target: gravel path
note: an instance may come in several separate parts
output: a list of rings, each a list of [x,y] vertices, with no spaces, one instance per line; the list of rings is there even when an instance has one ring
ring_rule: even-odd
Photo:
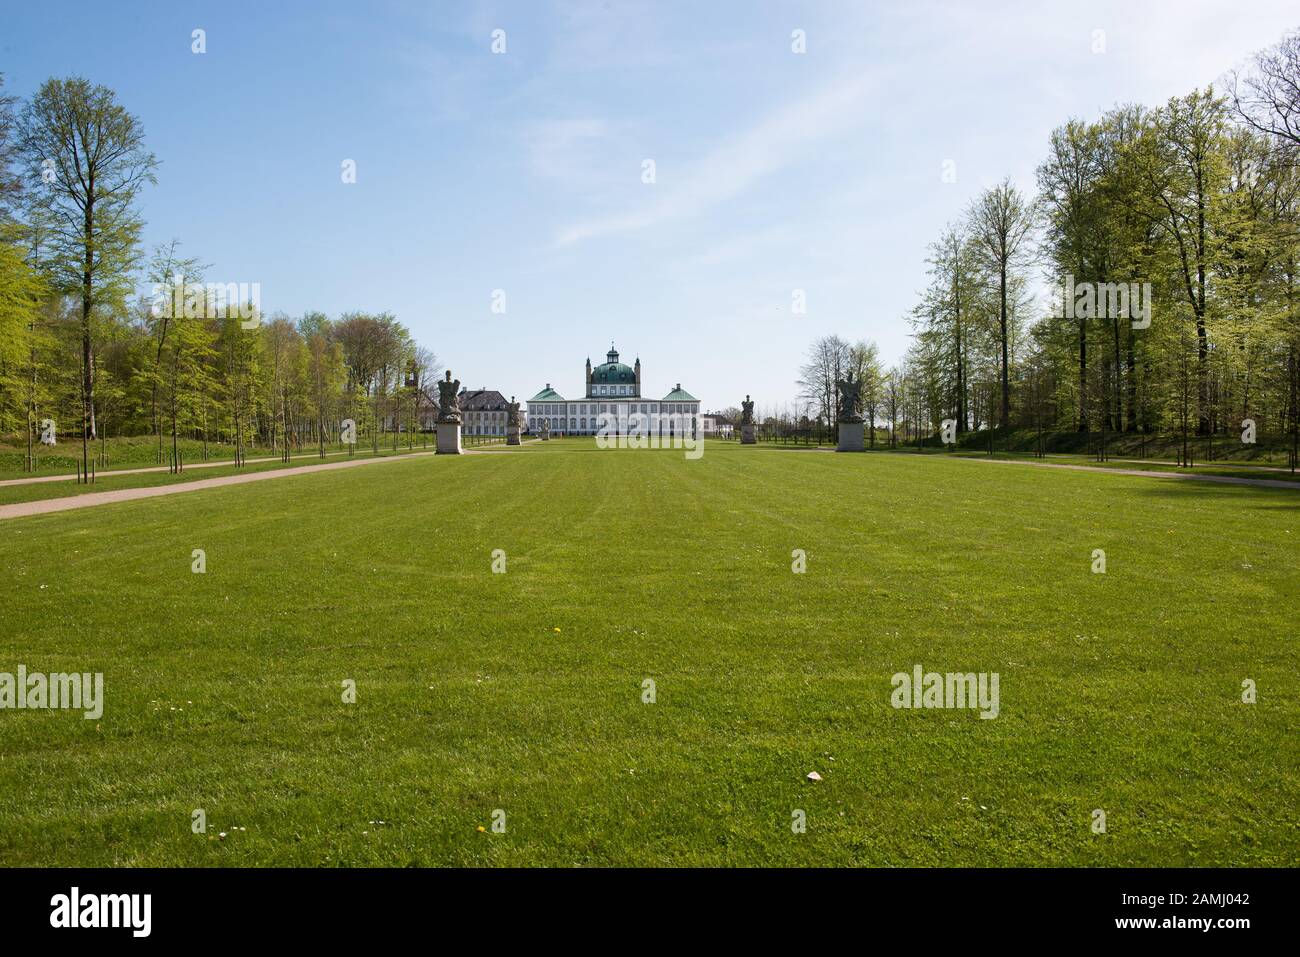
[[[437,454],[433,451],[413,452],[391,457],[356,459],[220,477],[160,486],[95,492],[37,501],[0,505],[0,519],[16,518],[187,492],[333,470],[383,463],[397,462]],[[463,454],[478,454],[473,450],[465,450]]]
[[[965,461],[1015,465],[1019,465],[1132,476],[1165,478],[1261,487],[1300,489],[1300,481],[1293,481],[1269,479],[1259,479],[1177,472],[1109,468],[1076,464],[1042,462],[1038,461],[958,457],[953,457]]]
[[[75,473],[71,473],[0,480],[0,487],[36,484],[76,480],[79,476]],[[122,475],[160,473],[169,471],[169,467],[165,465],[111,470],[98,473],[99,479]],[[234,466],[233,460],[216,460],[188,462],[183,463],[185,470]],[[245,464],[251,464],[280,461],[280,456],[245,458]],[[346,451],[332,451],[326,453],[326,457],[346,455]],[[294,458],[314,458],[319,460],[318,452],[310,455],[299,455]]]

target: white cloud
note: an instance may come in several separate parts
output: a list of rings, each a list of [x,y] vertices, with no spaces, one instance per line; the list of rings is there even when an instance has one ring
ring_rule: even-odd
[[[844,132],[864,118],[863,102],[876,83],[870,75],[862,74],[836,82],[813,95],[784,106],[738,136],[721,145],[679,174],[660,166],[653,198],[624,212],[602,218],[571,224],[561,229],[557,240],[561,245],[605,235],[631,232],[694,216],[749,189],[766,176],[795,162],[815,142]]]

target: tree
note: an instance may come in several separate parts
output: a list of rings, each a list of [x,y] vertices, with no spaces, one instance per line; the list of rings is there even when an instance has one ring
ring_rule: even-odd
[[[18,162],[18,146],[15,134],[15,120],[14,107],[17,101],[15,97],[3,93],[4,77],[0,73],[0,223],[11,222],[23,192],[21,179],[14,167]]]
[[[33,340],[43,288],[40,278],[26,263],[21,246],[4,236],[9,229],[0,223],[0,429],[7,429],[12,417],[16,418],[19,405],[18,398],[22,391],[34,344]]]
[[[1231,105],[1236,115],[1250,127],[1286,144],[1292,152],[1300,147],[1300,29],[1285,36],[1277,45],[1254,54],[1250,70],[1243,76],[1236,72],[1230,73]]]
[[[861,384],[860,399],[866,419],[870,446],[874,448],[874,440],[877,411],[881,402],[882,372],[878,347],[874,342],[861,340],[850,347],[849,354],[848,368]]]
[[[277,314],[267,323],[261,326],[264,337],[269,377],[268,386],[267,407],[272,410],[270,444],[272,451],[278,450],[283,439],[285,455],[289,452],[291,430],[290,398],[295,382],[303,375],[305,358],[303,340],[294,323],[286,316]]]
[[[329,340],[329,327],[327,321],[315,324],[315,330],[307,336],[308,366],[308,377],[312,390],[320,457],[325,457],[325,446],[332,400],[339,392],[347,377],[343,348],[340,344]]]
[[[997,339],[1000,350],[1000,381],[1001,397],[999,423],[1004,430],[1010,426],[1010,390],[1009,355],[1012,332],[1010,326],[1011,318],[1010,289],[1017,270],[1023,266],[1029,250],[1035,211],[1008,179],[981,194],[970,208],[968,214],[970,239],[975,261],[986,274],[991,274],[997,283],[999,305]]]
[[[1160,211],[1158,222],[1176,251],[1177,274],[1172,289],[1194,315],[1198,345],[1198,432],[1206,435],[1210,431],[1208,356],[1208,324],[1210,316],[1210,273],[1217,254],[1215,226],[1220,209],[1221,192],[1227,179],[1222,147],[1226,128],[1223,102],[1208,89],[1170,100],[1157,114],[1141,154],[1147,184]]]
[[[849,345],[836,335],[820,337],[810,348],[806,363],[801,367],[797,384],[800,388],[800,396],[815,404],[819,410],[819,421],[829,427],[836,421],[837,393],[836,383],[842,376],[849,363]]]
[[[913,313],[912,321],[926,347],[925,355],[932,363],[932,385],[947,397],[945,412],[955,417],[957,432],[965,432],[969,426],[969,365],[980,294],[975,257],[966,227],[949,225],[936,243],[931,244],[929,258],[931,282]],[[930,412],[941,411],[935,406]]]
[[[203,283],[204,266],[196,258],[182,258],[178,252],[180,241],[173,238],[169,243],[155,246],[146,274],[154,294],[147,313],[155,344],[151,370],[147,371],[150,384],[151,418],[158,442],[158,458],[162,461],[162,431],[159,404],[159,396],[163,375],[163,356],[173,324],[185,319],[183,307],[176,316],[175,304],[187,301],[187,287]]]
[[[144,183],[153,182],[157,160],[145,149],[140,122],[117,103],[113,91],[78,77],[46,80],[24,110],[19,123],[19,143],[36,200],[48,215],[52,255],[48,262],[51,284],[59,292],[80,296],[81,372],[81,401],[84,467],[87,463],[86,443],[95,436],[95,346],[97,311],[110,309],[125,298],[141,225],[133,205]]]
[[[1094,273],[1091,265],[1095,260],[1096,237],[1100,213],[1094,198],[1101,174],[1101,148],[1098,129],[1075,119],[1051,133],[1048,156],[1037,170],[1041,208],[1049,234],[1048,249],[1059,276],[1068,274],[1082,281]],[[1087,390],[1087,317],[1080,315],[1076,317],[1077,354],[1077,392],[1081,400]],[[1077,409],[1077,429],[1086,433],[1090,427],[1086,403],[1079,401]]]
[[[894,449],[896,442],[896,435],[899,416],[904,406],[905,389],[904,372],[899,366],[893,366],[887,372],[884,382],[884,401],[885,415],[889,423],[889,447]]]
[[[194,426],[205,419],[206,399],[215,385],[211,364],[218,354],[215,348],[213,331],[205,317],[182,315],[174,318],[174,324],[167,350],[162,355],[169,412],[173,460],[178,454],[178,436],[181,425]]]
[[[45,293],[40,278],[28,263],[22,228],[12,217],[20,197],[21,183],[12,170],[12,163],[15,155],[13,97],[0,94],[0,430],[6,429],[16,417],[19,405],[18,397],[23,388],[32,351],[38,304]],[[3,76],[0,74],[0,92],[3,88]]]

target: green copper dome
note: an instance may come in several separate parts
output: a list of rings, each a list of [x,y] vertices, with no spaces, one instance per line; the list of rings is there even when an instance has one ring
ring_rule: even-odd
[[[623,363],[617,362],[609,362],[594,368],[592,374],[593,383],[605,384],[616,383],[634,383],[635,379],[634,370]]]
[[[634,369],[620,362],[618,352],[611,347],[606,362],[593,368],[591,381],[595,384],[635,384],[635,373]]]

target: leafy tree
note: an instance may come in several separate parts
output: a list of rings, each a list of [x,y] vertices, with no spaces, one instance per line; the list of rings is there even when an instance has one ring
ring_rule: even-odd
[[[34,198],[45,214],[49,254],[42,262],[54,290],[80,298],[81,389],[84,466],[87,440],[95,437],[95,345],[100,314],[120,310],[130,285],[141,222],[133,206],[144,183],[153,182],[157,160],[145,149],[140,122],[117,103],[113,91],[78,77],[47,80],[22,111],[18,139]]]

